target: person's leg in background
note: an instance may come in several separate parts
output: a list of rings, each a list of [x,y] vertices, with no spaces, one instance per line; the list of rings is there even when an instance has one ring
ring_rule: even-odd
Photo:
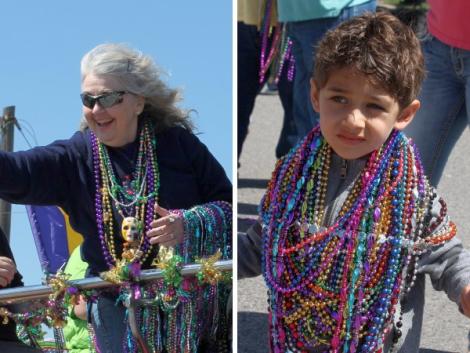
[[[96,338],[100,353],[119,353],[124,351],[123,348],[125,343],[126,323],[126,310],[122,304],[116,304],[116,298],[101,296],[94,302],[89,304],[89,317],[88,319],[91,323],[95,332]]]
[[[278,83],[278,92],[284,111],[283,123],[279,138],[275,151],[276,158],[278,159],[285,155],[296,143],[297,139],[297,131],[293,115],[293,87],[294,81],[289,81],[287,74],[287,65],[285,64]]]
[[[293,112],[295,124],[297,131],[297,141],[301,140],[318,122],[319,116],[313,109],[310,98],[310,80],[314,66],[315,47],[326,32],[335,27],[340,23],[350,18],[368,11],[375,11],[376,7],[376,1],[372,0],[360,5],[350,7],[342,10],[338,17],[328,18],[324,18],[288,23],[288,34],[293,42],[293,52],[295,59],[296,71],[293,90]]]
[[[257,95],[262,87],[259,81],[260,53],[259,33],[255,25],[247,25],[238,21],[237,61],[238,60],[237,68],[238,72],[237,79],[238,86],[237,93],[238,94],[237,103],[238,112],[237,116],[238,136],[238,160],[241,154],[243,145],[247,135],[250,119],[254,106]]]
[[[238,74],[237,80],[238,82],[238,114],[237,118],[238,126],[238,160],[240,157],[244,142],[248,134],[250,119],[255,103],[256,98],[263,86],[259,81],[260,57],[260,33],[255,26],[238,22],[238,48],[237,52],[238,62],[237,66]],[[283,125],[276,148],[276,157],[279,158],[288,152],[291,147],[296,143],[296,132],[295,125],[292,114],[292,90],[293,82],[289,81],[287,77],[287,64],[284,71],[281,75],[278,84],[278,92],[284,111]],[[268,71],[265,76],[270,76]]]
[[[297,136],[296,140],[298,141],[309,132],[318,120],[318,115],[314,111],[310,101],[310,89],[307,90],[306,87],[310,88],[310,81],[313,62],[313,56],[314,46],[322,36],[324,32],[318,30],[319,20],[309,20],[311,21],[291,22],[287,24],[288,34],[293,43],[292,50],[295,60],[295,76],[293,86],[293,117],[297,131]]]
[[[417,144],[426,173],[429,177],[432,185],[437,187],[450,154],[455,145],[468,123],[468,116],[470,93],[470,52],[452,48],[428,34],[422,43],[427,73],[419,98],[421,106],[413,121],[404,132]]]

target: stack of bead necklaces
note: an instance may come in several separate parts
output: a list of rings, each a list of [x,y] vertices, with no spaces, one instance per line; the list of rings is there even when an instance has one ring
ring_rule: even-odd
[[[317,127],[294,149],[277,164],[260,207],[260,212],[263,225],[263,273],[269,289],[271,350],[276,353],[285,352],[325,351],[332,352],[381,352],[388,334],[396,344],[401,333],[401,321],[393,322],[399,302],[411,287],[416,274],[416,263],[422,252],[453,237],[456,232],[455,225],[446,218],[446,206],[436,195],[425,177],[415,146],[400,132],[394,130],[384,145],[369,156],[367,163],[352,187],[343,205],[335,213],[333,224],[323,224],[331,149]],[[441,205],[441,214],[437,219],[428,217],[434,204]]]
[[[141,335],[152,351],[174,353],[192,353],[197,351],[202,340],[211,349],[216,345],[221,353],[229,350],[227,318],[225,311],[230,292],[230,283],[217,281],[203,283],[197,278],[187,278],[171,282],[162,280],[141,287],[132,282],[133,276],[127,276],[130,270],[140,272],[140,267],[148,260],[152,261],[152,247],[144,233],[151,229],[151,223],[156,217],[154,206],[157,201],[160,183],[157,159],[157,144],[152,123],[146,119],[139,134],[139,148],[134,175],[127,180],[121,181],[113,170],[113,166],[106,146],[100,143],[96,136],[91,133],[96,191],[95,198],[96,219],[102,251],[111,272],[121,286],[120,299],[124,302],[128,299],[130,286],[140,299],[153,300],[153,304],[137,310],[137,319]],[[184,241],[175,248],[175,256],[182,259],[182,263],[192,263],[199,259],[212,256],[219,251],[223,261],[232,257],[231,248],[232,209],[230,203],[223,201],[213,201],[187,209],[169,211],[182,217],[184,225]],[[123,228],[124,248],[121,255],[116,245],[119,241],[115,234],[117,218],[115,212],[123,219]],[[123,352],[137,352],[139,347],[129,327],[123,347]]]

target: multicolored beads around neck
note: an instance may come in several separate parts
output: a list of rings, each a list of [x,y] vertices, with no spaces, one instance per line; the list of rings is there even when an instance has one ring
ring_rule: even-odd
[[[151,122],[145,121],[139,135],[139,147],[135,170],[132,180],[121,183],[115,174],[106,146],[99,142],[95,134],[91,131],[91,140],[93,156],[94,174],[96,188],[95,201],[95,207],[98,232],[103,253],[107,264],[109,268],[113,268],[120,259],[115,249],[113,206],[123,219],[129,216],[133,217],[143,224],[139,241],[137,248],[132,251],[133,256],[128,261],[143,263],[150,252],[151,246],[147,239],[143,234],[150,229],[150,224],[155,217],[154,205],[158,198],[159,176],[156,154],[156,143]]]
[[[424,249],[445,242],[455,235],[455,225],[450,222],[429,236],[439,224],[431,223],[428,216],[437,196],[426,180],[415,148],[402,133],[394,131],[384,146],[371,154],[363,171],[357,178],[343,205],[339,210],[333,223],[324,225],[325,203],[331,154],[330,148],[317,127],[301,142],[299,146],[278,162],[261,205],[260,213],[263,225],[263,273],[269,289],[271,346],[271,351],[277,353],[286,351],[301,352],[311,349],[333,352],[380,352],[386,335],[393,329],[393,319],[400,297],[412,287],[418,257]],[[446,219],[445,214],[440,214],[439,225]]]

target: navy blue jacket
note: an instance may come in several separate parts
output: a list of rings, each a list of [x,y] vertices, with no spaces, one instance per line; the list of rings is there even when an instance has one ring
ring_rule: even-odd
[[[59,205],[69,216],[72,227],[84,236],[84,243],[82,247],[82,258],[89,263],[90,275],[95,275],[108,269],[102,253],[96,222],[96,216],[94,203],[95,187],[90,130],[83,132],[77,132],[68,140],[58,140],[47,146],[34,148],[28,151],[14,152],[0,152],[0,197],[12,203],[44,205]],[[156,134],[157,161],[160,175],[159,204],[163,207],[169,209],[189,208],[196,205],[218,200],[232,202],[232,186],[221,166],[195,135],[180,127],[172,127]],[[116,172],[119,177],[132,174],[138,150],[138,138],[134,142],[119,148],[107,148]],[[114,234],[116,250],[120,253],[122,246],[118,218]]]

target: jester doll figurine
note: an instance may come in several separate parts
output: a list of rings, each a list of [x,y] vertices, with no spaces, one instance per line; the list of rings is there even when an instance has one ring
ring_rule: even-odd
[[[122,257],[131,262],[135,261],[141,257],[142,253],[137,250],[139,239],[143,238],[138,236],[141,231],[142,227],[135,217],[125,217],[122,222],[121,229],[121,234],[124,241],[123,248],[123,252]]]
[[[412,30],[388,13],[367,13],[344,22],[335,29],[328,32],[317,47],[314,72],[311,82],[311,98],[313,107],[320,115],[320,122],[302,141],[277,163],[259,208],[259,221],[245,233],[238,234],[239,273],[241,277],[263,274],[268,290],[270,351],[275,353],[294,352],[402,352],[418,353],[424,301],[424,274],[429,274],[436,289],[445,290],[449,298],[458,304],[465,315],[470,316],[470,256],[456,237],[456,226],[449,218],[446,205],[424,175],[417,148],[401,131],[410,123],[420,105],[417,97],[424,74],[424,64],[419,42]]]

